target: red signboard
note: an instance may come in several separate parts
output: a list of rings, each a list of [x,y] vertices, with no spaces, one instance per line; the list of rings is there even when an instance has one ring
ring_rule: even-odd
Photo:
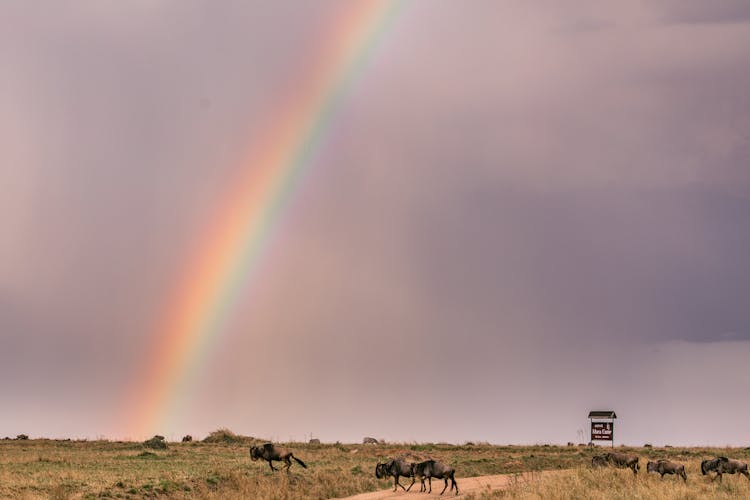
[[[614,422],[591,422],[591,440],[613,441],[613,432]]]

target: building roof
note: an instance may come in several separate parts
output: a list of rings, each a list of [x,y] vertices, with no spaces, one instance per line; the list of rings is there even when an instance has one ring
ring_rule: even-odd
[[[599,410],[597,411],[590,411],[588,417],[588,418],[593,419],[598,418],[617,419],[616,413],[612,410]]]

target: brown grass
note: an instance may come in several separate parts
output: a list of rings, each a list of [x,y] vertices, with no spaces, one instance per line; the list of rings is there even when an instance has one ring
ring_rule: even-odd
[[[711,498],[716,499],[750,499],[750,481],[740,476],[725,475],[722,482],[714,481],[700,474],[700,460],[694,460],[686,463],[689,481],[685,482],[680,478],[665,475],[662,480],[657,474],[639,474],[635,478],[630,470],[578,468],[572,471],[543,477],[519,477],[511,482],[510,486],[503,491],[489,492],[467,496],[467,498],[486,500],[502,498],[528,500],[542,500],[575,499],[584,498],[598,500],[633,500],[637,499],[686,500]]]
[[[515,480],[506,492],[486,494],[484,498],[642,498],[658,491],[665,498],[696,498],[707,495],[723,498],[750,498],[750,482],[743,477],[726,476],[723,484],[711,483],[696,469],[701,458],[722,454],[745,460],[750,456],[750,451],[739,449],[629,449],[640,454],[643,469],[647,459],[665,456],[688,463],[689,480],[686,486],[674,478],[647,477],[643,470],[635,480],[629,471],[604,470],[593,472],[587,468],[593,453],[603,451],[577,447],[537,446],[493,446],[485,444],[462,446],[402,443],[385,445],[283,443],[309,465],[306,470],[294,463],[289,475],[270,472],[267,464],[249,460],[248,443],[252,439],[217,431],[215,442],[169,443],[168,450],[151,450],[135,442],[29,440],[25,441],[0,441],[0,498],[234,498],[323,499],[388,488],[393,482],[374,478],[374,463],[387,457],[409,455],[413,461],[430,457],[454,465],[458,478],[481,475],[572,468],[574,472],[535,481]]]

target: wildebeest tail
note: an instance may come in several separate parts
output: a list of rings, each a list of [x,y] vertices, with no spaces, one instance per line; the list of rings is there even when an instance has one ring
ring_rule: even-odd
[[[291,455],[292,460],[293,459],[300,465],[304,468],[307,468],[306,464],[304,462],[293,455]]]
[[[707,461],[708,460],[703,460],[701,463],[701,469],[702,475],[706,475],[705,465]]]

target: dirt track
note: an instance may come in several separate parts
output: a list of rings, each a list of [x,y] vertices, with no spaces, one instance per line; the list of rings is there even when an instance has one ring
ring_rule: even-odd
[[[465,478],[455,478],[460,490],[459,498],[469,493],[476,493],[501,489],[507,486],[512,480],[521,480],[526,481],[538,478],[542,475],[556,474],[561,471],[526,473],[521,475],[507,474],[480,476]],[[417,499],[448,498],[455,498],[452,492],[449,496],[448,489],[442,498],[439,494],[445,484],[442,480],[433,480],[432,495],[419,494],[419,484],[415,483],[410,492],[405,492],[400,489],[395,494],[392,489],[354,495],[341,500],[387,500],[396,499],[407,500],[412,497]],[[407,480],[406,485],[411,482]]]

